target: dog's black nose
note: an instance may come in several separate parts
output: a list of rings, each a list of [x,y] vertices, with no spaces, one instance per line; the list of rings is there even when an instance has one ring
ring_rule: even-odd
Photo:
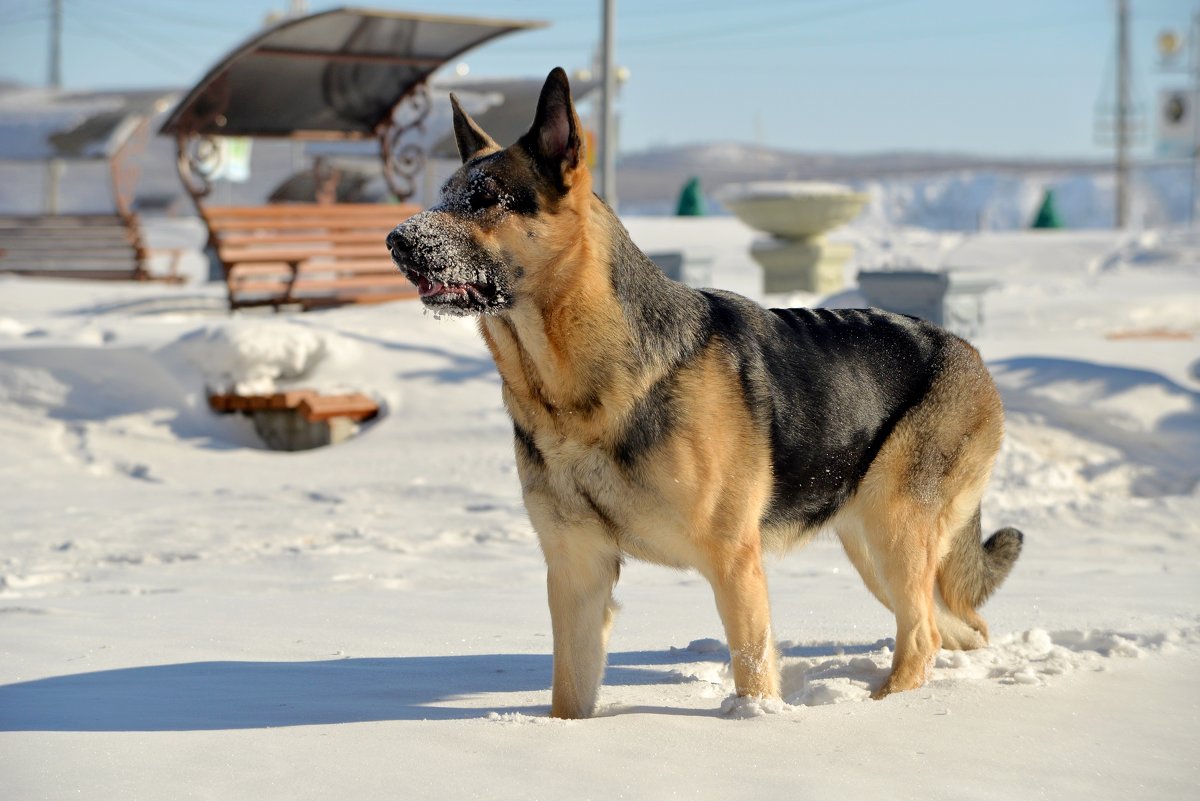
[[[392,230],[388,235],[386,239],[387,249],[393,254],[397,252],[398,246],[402,245],[403,239],[398,226]]]

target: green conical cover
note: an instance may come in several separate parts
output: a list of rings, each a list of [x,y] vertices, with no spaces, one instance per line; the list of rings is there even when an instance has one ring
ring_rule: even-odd
[[[703,195],[700,188],[700,182],[698,177],[692,177],[682,189],[677,208],[677,216],[704,216],[705,210]]]
[[[1030,228],[1039,229],[1056,229],[1063,228],[1063,224],[1059,216],[1054,203],[1054,196],[1052,190],[1046,190],[1044,196],[1041,206]]]

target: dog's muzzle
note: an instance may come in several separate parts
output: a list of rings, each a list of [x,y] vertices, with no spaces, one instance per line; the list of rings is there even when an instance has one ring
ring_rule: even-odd
[[[458,314],[485,313],[498,310],[507,304],[507,297],[486,267],[486,256],[473,248],[469,237],[440,216],[425,212],[401,223],[387,235],[386,244],[394,263],[416,287],[423,303],[429,307]]]

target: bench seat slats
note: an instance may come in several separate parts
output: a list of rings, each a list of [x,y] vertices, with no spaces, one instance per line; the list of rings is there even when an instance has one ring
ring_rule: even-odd
[[[42,269],[7,269],[0,266],[0,273],[32,278],[83,279],[105,281],[128,281],[134,278],[133,271],[129,269],[60,269],[56,268]]]
[[[143,248],[139,233],[137,218],[110,214],[85,215],[68,214],[64,215],[0,215],[0,272],[32,277],[63,278],[98,280],[145,280],[151,277],[144,268],[147,251]]]
[[[224,247],[219,250],[221,258],[227,263],[274,262],[302,262],[316,259],[339,260],[377,257],[388,252],[382,237],[378,242],[371,244],[343,245],[327,246],[317,243],[304,247],[288,247],[282,244],[259,247],[242,246],[238,247]]]
[[[125,229],[126,225],[124,218],[117,215],[71,215],[6,215],[0,218],[0,229],[39,228],[48,229],[69,228],[94,228],[111,227]]]
[[[360,231],[321,232],[311,233],[297,232],[285,234],[263,233],[231,233],[221,236],[221,242],[226,247],[238,247],[260,245],[293,245],[309,243],[320,244],[378,245],[382,241],[379,230],[373,227],[368,230]],[[383,234],[384,240],[391,227]]]
[[[266,293],[285,295],[290,290],[290,294],[294,297],[309,293],[351,289],[362,291],[377,288],[381,291],[408,296],[417,297],[417,290],[403,277],[360,276],[353,277],[317,278],[301,278],[292,283],[284,281],[261,280],[249,280],[237,283],[237,292],[245,294]]]

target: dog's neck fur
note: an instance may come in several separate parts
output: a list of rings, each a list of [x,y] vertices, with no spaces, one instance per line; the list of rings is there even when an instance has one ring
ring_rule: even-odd
[[[697,326],[707,305],[700,294],[670,280],[636,247],[619,221],[604,202],[579,185],[563,201],[574,205],[557,213],[577,215],[578,225],[567,226],[571,239],[545,245],[557,254],[538,278],[537,284],[504,314],[481,318],[480,328],[504,382],[506,400],[518,423],[528,423],[527,415],[546,414],[584,425],[594,415],[624,414],[669,369],[694,350]],[[666,359],[647,355],[668,353]]]

